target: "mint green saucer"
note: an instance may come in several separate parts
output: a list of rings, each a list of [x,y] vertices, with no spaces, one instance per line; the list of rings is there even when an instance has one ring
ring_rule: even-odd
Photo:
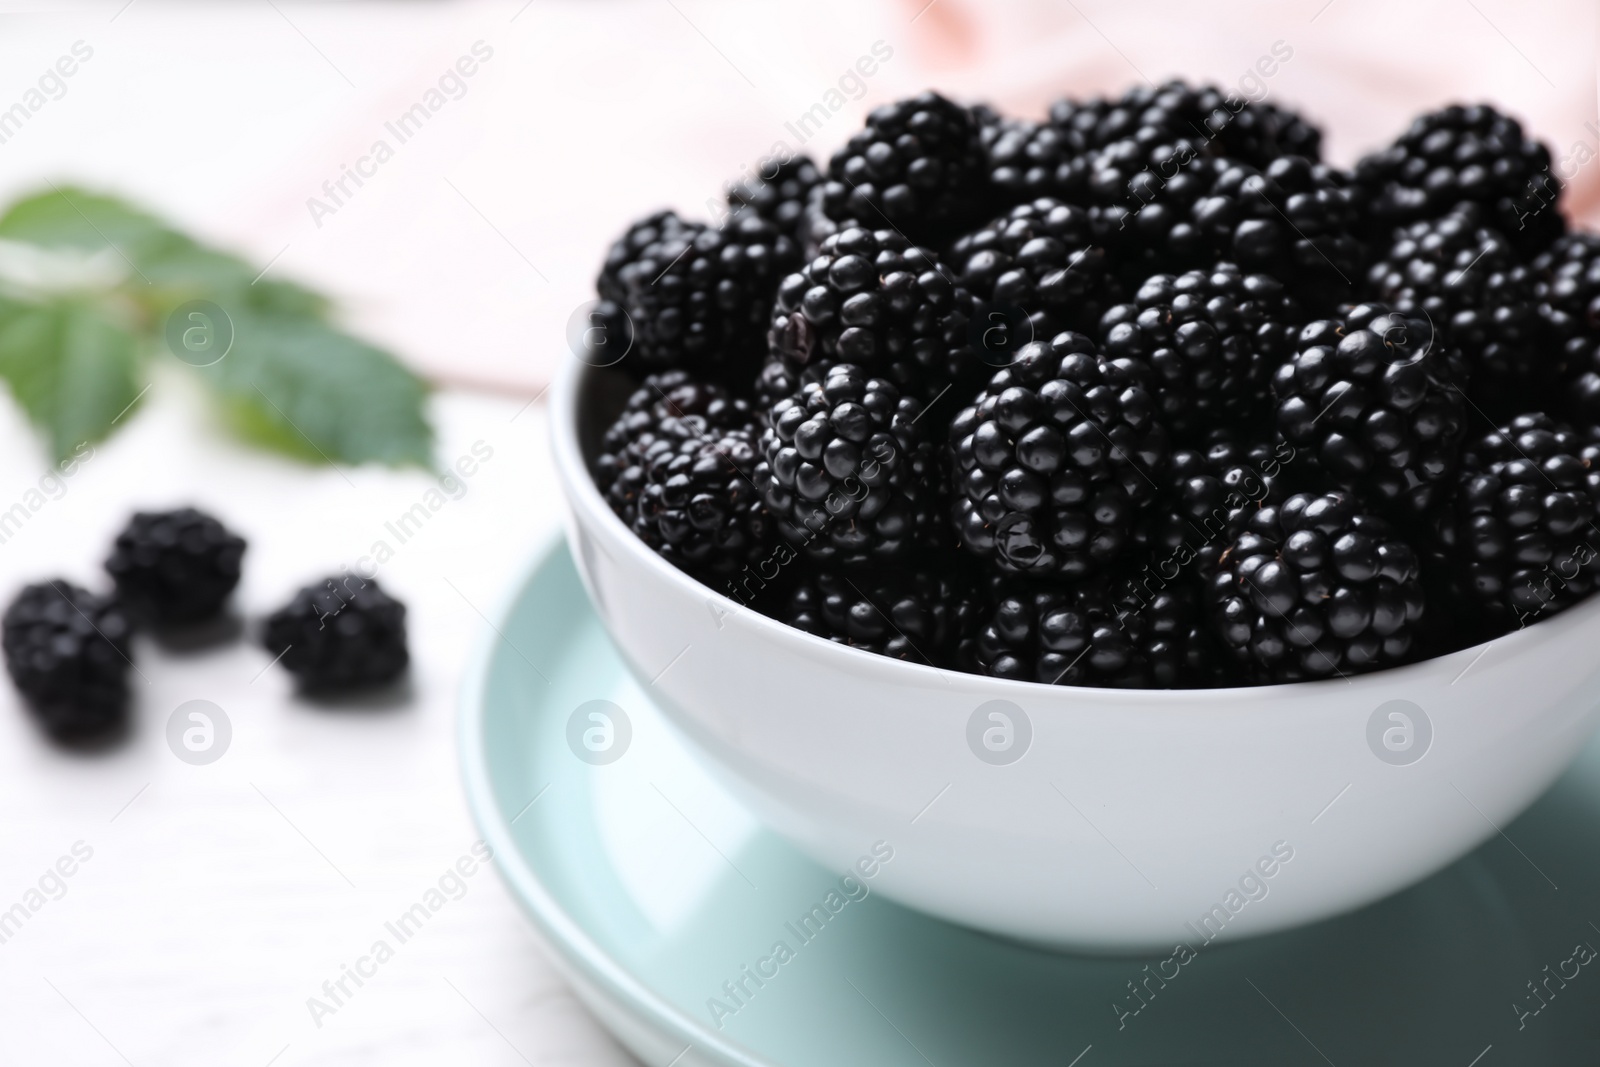
[[[1428,882],[1352,915],[1261,940],[1150,959],[1072,957],[1038,951],[923,917],[811,863],[756,823],[701,770],[621,661],[590,608],[566,547],[545,552],[484,639],[464,696],[460,739],[469,804],[506,880],[577,992],[632,1051],[652,1067],[737,1064],[746,1067],[966,1067],[1227,1064],[1485,1067],[1600,1063],[1600,959],[1582,963],[1600,944],[1600,742],[1592,743],[1567,775],[1505,833]]]

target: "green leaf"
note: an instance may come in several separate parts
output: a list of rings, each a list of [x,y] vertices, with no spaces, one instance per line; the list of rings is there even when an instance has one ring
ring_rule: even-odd
[[[69,248],[84,252],[110,251],[128,269],[127,291],[151,316],[158,331],[171,309],[192,298],[207,297],[230,310],[246,309],[320,316],[328,311],[326,299],[295,283],[260,278],[260,270],[235,256],[201,245],[153,216],[120,199],[67,185],[57,185],[16,202],[0,219],[0,238],[51,248]]]
[[[218,362],[195,372],[221,400],[231,428],[247,440],[309,461],[429,466],[432,460],[432,433],[423,411],[427,387],[391,356],[324,323],[296,316],[240,313],[232,315],[235,334],[232,349]]]
[[[64,299],[44,304],[27,304],[0,299],[0,374],[30,418],[45,435],[55,460],[65,459],[83,444],[99,441],[109,434],[115,421],[140,397],[138,338],[99,308],[81,299]]]

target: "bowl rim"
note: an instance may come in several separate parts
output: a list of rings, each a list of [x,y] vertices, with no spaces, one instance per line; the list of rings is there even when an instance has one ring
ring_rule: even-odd
[[[1540,626],[1579,629],[1600,613],[1600,595],[1592,596],[1554,615],[1480,643],[1436,657],[1361,674],[1299,682],[1211,688],[1141,689],[1062,685],[989,676],[886,657],[810,634],[753,610],[682,571],[654,552],[616,515],[602,497],[583,456],[577,425],[583,386],[595,371],[612,369],[591,364],[570,353],[552,384],[550,429],[557,473],[567,498],[580,523],[598,522],[640,563],[660,579],[685,594],[724,606],[728,615],[742,615],[757,632],[822,665],[857,674],[869,669],[885,676],[886,681],[921,687],[958,685],[1021,701],[1081,700],[1120,705],[1136,705],[1143,710],[1194,710],[1196,706],[1226,705],[1225,710],[1242,711],[1241,702],[1275,704],[1336,686],[1371,688],[1422,682],[1444,662],[1470,659],[1455,680],[1459,681],[1495,644],[1507,645],[1509,653],[1518,654],[1538,638],[1529,635]]]

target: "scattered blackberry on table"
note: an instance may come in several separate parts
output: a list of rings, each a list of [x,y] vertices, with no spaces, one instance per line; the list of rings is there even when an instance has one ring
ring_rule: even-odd
[[[889,573],[824,570],[802,577],[776,616],[786,624],[832,641],[894,658],[937,666],[948,666],[955,654],[964,622],[972,613],[971,595],[961,577],[942,567],[923,568],[913,564],[903,570]]]
[[[1364,498],[1376,509],[1403,520],[1422,516],[1448,492],[1460,440],[1467,425],[1468,408],[1464,393],[1465,371],[1455,351],[1422,321],[1397,314],[1380,304],[1355,305],[1342,319],[1317,320],[1301,330],[1295,354],[1279,368],[1273,381],[1278,429],[1284,439],[1305,455],[1296,461],[1314,467],[1335,484]]]
[[[396,679],[408,666],[404,605],[381,589],[376,581],[346,573],[300,589],[288,604],[267,617],[262,644],[294,675],[302,688],[309,691],[340,691],[380,685]]]
[[[733,220],[750,212],[772,223],[778,231],[797,241],[801,239],[806,206],[813,190],[822,180],[821,173],[810,158],[804,155],[795,155],[781,161],[772,162],[756,174],[735,184],[728,192],[726,201]]]
[[[1196,688],[1224,684],[1225,666],[1209,633],[1193,587],[1185,583],[1151,592],[1124,580],[1102,578],[1060,588],[1036,586],[1003,594],[980,624],[974,647],[979,669],[991,676],[1052,684],[1130,688]]]
[[[1508,240],[1496,230],[1483,225],[1481,207],[1466,202],[1441,218],[1416,222],[1398,231],[1384,258],[1375,263],[1367,276],[1371,297],[1405,314],[1423,314],[1465,358],[1470,379],[1469,395],[1476,405],[1492,413],[1523,408],[1547,390],[1562,374],[1563,359],[1541,343],[1535,297],[1535,274]]]
[[[820,194],[821,213],[841,230],[853,225],[873,229],[889,227],[905,232],[911,240],[939,247],[970,223],[988,214],[987,176],[978,120],[970,108],[962,107],[931,91],[877,108],[868,115],[865,126],[833,155]]]
[[[131,621],[119,604],[61,579],[26,586],[9,605],[3,617],[3,644],[8,672],[30,710],[48,735],[64,741],[86,740],[111,734],[125,723],[128,701],[126,674],[131,666]]]
[[[1565,230],[1559,205],[1562,183],[1550,173],[1551,155],[1543,144],[1526,136],[1519,122],[1487,105],[1465,106],[1454,105],[1419,116],[1393,144],[1361,159],[1352,174],[1365,202],[1369,230],[1381,238],[1394,227],[1418,220],[1440,218],[1463,201],[1481,204],[1488,221],[1522,249],[1537,251]]]
[[[685,369],[704,375],[746,378],[759,364],[763,348],[770,300],[780,281],[800,264],[800,246],[771,222],[754,213],[730,218],[721,229],[682,221],[666,212],[635,225],[613,248],[599,282],[600,295],[625,312],[633,343],[627,358],[645,370]]]
[[[1439,517],[1436,536],[1450,573],[1452,600],[1491,635],[1561,611],[1594,591],[1600,570],[1600,444],[1584,440],[1569,427],[1541,412],[1525,413],[1469,443],[1464,450],[1454,506]]]
[[[923,406],[883,378],[872,378],[853,364],[831,366],[823,381],[807,383],[796,395],[773,406],[760,445],[762,456],[753,478],[782,536],[813,559],[847,566],[907,559],[914,548],[938,544],[945,507],[937,444],[918,423]]]
[[[1301,494],[1253,513],[1222,553],[1210,582],[1210,604],[1217,635],[1250,675],[1265,683],[1289,682],[1359,673],[1404,662],[1410,657],[1423,618],[1425,603],[1417,554],[1387,522],[1368,513],[1347,493]]]
[[[946,258],[962,283],[988,311],[984,329],[998,328],[1002,333],[992,343],[987,332],[979,346],[985,359],[997,366],[1009,361],[1015,350],[1031,340],[1045,340],[1065,330],[1092,332],[1103,310],[1116,300],[1120,292],[1108,277],[1105,250],[1091,243],[1089,219],[1083,209],[1046,197],[1025,203],[954,242]]]
[[[1011,365],[996,373],[972,403],[957,415],[950,429],[956,536],[964,548],[1007,573],[1078,579],[1119,558],[1128,547],[1136,514],[1154,495],[1157,476],[1167,457],[1168,437],[1138,368],[1121,361],[1102,361],[1090,338],[1066,332],[1052,340],[1025,345]]]
[[[191,507],[168,512],[137,512],[115,540],[113,551],[104,566],[115,582],[119,600],[138,617],[157,625],[178,625],[202,622],[217,616],[239,580],[245,541],[225,528],[218,520]]]
[[[1148,362],[1155,372],[1154,390],[1161,416],[1178,439],[1196,439],[1210,429],[1240,425],[1254,419],[1271,406],[1271,376],[1293,350],[1294,339],[1303,323],[1300,308],[1278,280],[1262,274],[1244,274],[1231,264],[1222,263],[1209,270],[1151,276],[1139,289],[1131,302],[1109,309],[1099,324],[1103,349],[1109,358],[1130,357]]]
[[[1561,236],[1535,260],[1537,306],[1543,345],[1566,372],[1560,387],[1552,391],[1552,404],[1585,426],[1600,425],[1600,234],[1574,233]]]
[[[970,344],[970,324],[975,311],[974,299],[932,252],[911,245],[896,231],[849,228],[824,240],[817,258],[781,282],[771,314],[769,339],[771,355],[783,361],[797,383],[807,367],[848,362],[887,379],[921,399],[930,402],[948,381],[981,361]]]

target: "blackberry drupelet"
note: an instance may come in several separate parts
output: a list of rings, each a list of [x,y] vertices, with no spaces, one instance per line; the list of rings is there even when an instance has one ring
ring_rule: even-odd
[[[895,231],[848,228],[825,240],[817,257],[781,282],[771,314],[770,349],[801,384],[803,371],[812,366],[846,362],[893,381],[898,387],[922,400],[931,401],[949,380],[981,362],[971,343],[969,326],[976,309],[974,299],[932,252],[912,246]]]
[[[1477,204],[1465,203],[1439,219],[1418,221],[1400,230],[1384,258],[1373,265],[1367,279],[1372,298],[1406,314],[1424,313],[1445,339],[1463,354],[1470,379],[1469,395],[1476,405],[1492,414],[1524,409],[1553,385],[1563,372],[1558,350],[1547,351],[1538,334],[1534,273],[1506,238],[1497,231],[1482,224],[1482,210]]]
[[[1088,215],[1081,209],[1050,198],[1040,198],[1023,204],[954,242],[946,258],[962,283],[987,310],[987,322],[1001,326],[1003,336],[997,344],[980,344],[985,359],[1002,366],[1026,342],[1051,338],[1064,330],[1092,331],[1101,314],[1121,293],[1108,277],[1105,250],[1090,242]],[[1025,336],[1012,336],[1020,328]]]
[[[79,741],[109,735],[125,724],[128,700],[126,674],[130,666],[132,623],[117,602],[60,579],[26,586],[9,605],[3,619],[3,644],[8,672],[30,711],[49,735],[60,740]]]
[[[408,666],[404,605],[381,589],[376,581],[346,573],[300,589],[288,603],[266,619],[263,644],[307,691],[340,691],[380,685],[396,679]]]
[[[1541,412],[1523,414],[1465,446],[1454,506],[1441,515],[1436,528],[1437,544],[1452,580],[1451,599],[1475,621],[1485,638],[1560,611],[1593,592],[1600,570],[1600,444],[1584,440],[1569,427]]]
[[[754,479],[783,537],[811,558],[827,563],[854,566],[907,559],[916,545],[938,544],[944,506],[938,446],[917,423],[924,409],[916,399],[902,394],[888,379],[872,378],[853,364],[831,366],[823,380],[808,383],[794,396],[775,404],[761,439],[762,458]]]
[[[1292,353],[1294,339],[1303,323],[1300,307],[1279,281],[1266,275],[1241,273],[1233,264],[1222,263],[1207,271],[1153,275],[1139,289],[1131,302],[1109,309],[1099,324],[1103,350],[1109,358],[1128,357],[1148,362],[1154,371],[1154,390],[1161,415],[1178,440],[1197,440],[1209,430],[1253,423],[1270,407],[1272,373]]]
[[[794,155],[780,162],[772,162],[769,174],[765,170],[737,183],[728,191],[726,200],[733,219],[752,213],[772,223],[780,232],[799,242],[806,209],[812,191],[822,180],[821,174],[811,159],[804,155]]]
[[[1560,237],[1534,261],[1538,312],[1543,343],[1565,370],[1561,387],[1551,391],[1549,403],[1585,427],[1600,425],[1600,234],[1572,233]]]
[[[905,232],[911,240],[938,247],[989,212],[988,180],[977,115],[931,91],[874,109],[864,125],[830,160],[826,182],[821,185],[818,204],[823,215],[841,230],[853,225],[873,229],[886,226]]]
[[[964,621],[972,612],[971,593],[961,576],[949,573],[947,566],[911,566],[888,573],[823,570],[802,577],[777,615],[782,622],[828,640],[894,658],[942,667],[952,665]]]
[[[1124,360],[1102,361],[1089,337],[1065,332],[1049,342],[1035,342],[1024,347],[1010,366],[996,373],[974,401],[957,415],[950,428],[956,534],[964,548],[1006,572],[1075,579],[1119,558],[1127,550],[1136,514],[1152,497],[1168,452],[1168,436],[1138,367]]]
[[[670,419],[644,457],[621,473],[608,495],[613,507],[647,545],[678,568],[705,579],[727,577],[765,556],[770,546],[769,520],[752,478],[759,455],[754,428],[748,427],[677,433]]]
[[[1377,237],[1386,237],[1392,228],[1421,219],[1440,218],[1464,200],[1482,205],[1488,222],[1526,251],[1538,251],[1566,229],[1559,206],[1562,183],[1550,173],[1551,156],[1544,144],[1526,137],[1520,123],[1488,105],[1452,106],[1419,116],[1393,144],[1360,160],[1352,175],[1365,203],[1368,230]]]
[[[1209,587],[1215,632],[1251,677],[1262,683],[1292,682],[1336,675],[1345,676],[1405,662],[1413,650],[1424,614],[1425,602],[1416,553],[1387,522],[1364,512],[1361,503],[1346,493],[1320,495],[1302,494],[1252,513],[1222,553]]]
[[[772,223],[753,213],[729,219],[722,229],[682,221],[670,216],[652,216],[653,226],[636,225],[614,248],[598,283],[602,297],[625,310],[631,332],[633,365],[648,370],[685,369],[699,374],[747,381],[760,363],[771,298],[781,280],[800,265],[799,245]],[[656,239],[637,246],[646,234]]]
[[[1465,373],[1459,357],[1443,338],[1432,335],[1426,323],[1393,313],[1383,305],[1367,304],[1354,306],[1342,320],[1318,320],[1305,327],[1297,339],[1298,351],[1279,368],[1273,382],[1277,427],[1284,440],[1305,454],[1298,460],[1398,521],[1421,516],[1448,493],[1468,412],[1463,389]]]
[[[133,614],[156,625],[179,625],[205,621],[216,616],[239,581],[245,541],[225,528],[217,519],[192,508],[159,513],[137,512],[115,540],[114,549],[105,566],[117,586],[118,598]]]
[[[1004,592],[980,625],[974,645],[978,669],[991,676],[1054,684],[1127,688],[1199,688],[1223,684],[1222,665],[1192,586],[1178,585],[1148,594],[1126,580],[1099,578],[1062,588],[1034,585]]]

